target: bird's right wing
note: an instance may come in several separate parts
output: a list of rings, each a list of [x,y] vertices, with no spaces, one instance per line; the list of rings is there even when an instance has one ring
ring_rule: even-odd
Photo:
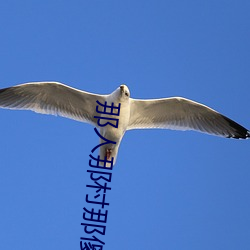
[[[172,97],[174,98],[169,98],[146,100],[130,99],[131,107],[129,124],[127,129],[139,129],[158,128],[178,130],[194,130],[206,133],[225,137],[244,138],[250,137],[250,133],[247,129],[216,111],[202,104],[180,97]]]
[[[34,82],[19,85],[3,89],[0,89],[0,107],[8,109],[31,110],[40,113],[45,114],[58,115],[80,121],[90,123],[96,125],[96,119],[93,117],[98,114],[96,112],[97,100],[102,103],[104,103],[106,99],[106,95],[99,95],[86,92],[76,89],[70,87],[60,83],[56,82]]]

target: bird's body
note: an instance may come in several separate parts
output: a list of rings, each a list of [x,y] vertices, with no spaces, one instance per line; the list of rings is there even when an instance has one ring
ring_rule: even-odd
[[[128,123],[129,123],[130,109],[130,102],[129,98],[124,98],[124,96],[120,95],[120,88],[118,88],[112,93],[107,97],[106,102],[107,100],[107,105],[112,105],[113,102],[114,106],[114,107],[118,107],[120,103],[120,115],[116,117],[119,121],[118,126],[118,128],[109,125],[102,127],[100,127],[100,134],[105,138],[106,138],[111,141],[116,142],[116,144],[107,144],[103,146],[100,147],[100,159],[104,159],[105,155],[109,160],[113,157],[114,157],[114,163],[115,163],[117,156],[120,143],[127,129]],[[102,117],[114,118],[114,116],[112,115],[102,114]],[[104,143],[105,141],[101,139],[99,143]]]
[[[100,147],[100,159],[106,157],[110,160],[113,156],[115,164],[120,143],[126,131],[133,129],[144,129],[155,128],[181,130],[194,130],[206,133],[229,138],[244,139],[250,137],[250,132],[245,128],[214,110],[204,105],[181,97],[177,97],[147,100],[134,99],[130,98],[130,93],[127,85],[122,85],[109,95],[100,95],[78,90],[57,82],[38,82],[23,84],[8,88],[0,89],[0,108],[31,110],[40,113],[58,115],[83,122],[90,123],[100,128],[100,134],[105,138],[116,143],[108,143]],[[114,114],[104,114],[96,111],[97,101],[103,104],[112,105],[117,108],[120,104],[119,124],[117,128],[111,125],[103,126],[98,126],[98,117],[104,118],[114,118]],[[102,138],[100,144],[105,142]]]

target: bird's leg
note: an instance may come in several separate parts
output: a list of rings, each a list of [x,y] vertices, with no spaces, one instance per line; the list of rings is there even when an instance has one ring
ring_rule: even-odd
[[[107,160],[110,160],[112,151],[112,149],[108,149],[110,148],[106,149],[106,154],[105,155],[107,158]]]

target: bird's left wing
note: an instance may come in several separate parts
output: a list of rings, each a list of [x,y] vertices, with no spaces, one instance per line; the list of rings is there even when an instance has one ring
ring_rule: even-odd
[[[250,136],[250,132],[245,128],[214,110],[202,104],[180,97],[172,97],[174,98],[169,98],[146,100],[130,99],[130,120],[127,130],[134,129],[161,128],[179,130],[194,130],[206,133],[225,137],[242,138],[244,139]]]
[[[45,114],[58,115],[80,121],[90,123],[96,125],[96,120],[94,117],[96,114],[96,101],[103,102],[107,99],[105,95],[99,95],[78,90],[57,82],[33,82],[19,85],[3,89],[0,89],[0,108],[27,110],[31,110],[40,113]]]

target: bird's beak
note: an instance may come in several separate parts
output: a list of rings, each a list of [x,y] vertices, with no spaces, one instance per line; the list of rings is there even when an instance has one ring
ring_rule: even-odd
[[[124,92],[124,85],[120,85],[121,92]]]

